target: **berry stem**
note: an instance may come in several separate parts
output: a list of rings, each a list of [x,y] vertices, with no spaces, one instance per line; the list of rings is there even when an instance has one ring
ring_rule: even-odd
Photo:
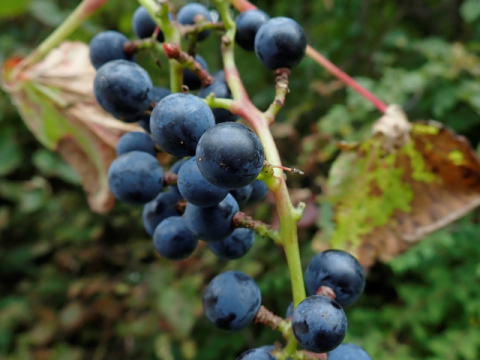
[[[190,55],[186,52],[182,51],[179,44],[163,43],[163,48],[166,56],[170,59],[174,59],[176,60],[185,67],[187,67],[197,76],[198,76],[202,83],[202,86],[205,87],[211,85],[215,81],[214,77],[209,74],[208,71],[203,68],[200,63],[196,61],[194,57]]]
[[[286,68],[280,68],[275,70],[276,80],[276,92],[275,99],[267,110],[264,114],[270,125],[275,121],[276,116],[285,103],[285,99],[286,95],[289,91],[288,85],[289,83],[288,79],[290,74],[290,70]]]
[[[247,228],[252,230],[264,237],[268,237],[274,240],[276,244],[282,245],[280,237],[279,232],[273,229],[270,225],[258,220],[254,220],[251,216],[247,216],[244,212],[237,212],[232,219],[232,223],[235,228]]]
[[[307,46],[306,55],[322,66],[331,74],[336,77],[346,85],[350,87],[370,102],[382,113],[386,112],[387,105],[380,100],[375,95],[365,88],[343,71],[310,46]],[[242,12],[258,8],[252,4],[247,0],[230,0],[233,7]]]
[[[221,22],[217,22],[215,23],[204,20],[192,25],[179,25],[179,28],[182,36],[186,36],[194,33],[198,34],[204,30],[224,30],[225,28],[224,24]]]
[[[151,49],[155,48],[155,50],[160,52],[164,55],[165,55],[165,51],[164,51],[163,47],[159,46],[160,45],[156,39],[157,38],[149,38],[145,39],[142,39],[130,41],[124,43],[123,48],[124,52],[128,55],[132,55],[142,50]]]
[[[331,74],[336,77],[346,85],[350,87],[355,91],[373,104],[381,113],[385,113],[387,105],[380,100],[372,93],[361,85],[351,77],[327,59],[317,51],[310,46],[307,46],[306,54],[312,59],[316,62],[322,66]]]
[[[205,99],[203,99],[210,108],[222,108],[230,110],[234,108],[235,107],[234,100],[230,99],[220,98],[216,98],[214,93],[210,93]]]
[[[320,286],[316,292],[316,295],[320,295],[328,297],[334,300],[335,300],[336,296],[336,295],[331,287],[325,286]]]
[[[174,26],[170,21],[168,17],[169,11],[169,7],[165,0],[137,0],[141,5],[145,7],[147,11],[155,22],[163,31],[165,39],[165,43],[180,45],[181,39],[181,35],[179,29]],[[169,59],[170,83],[170,89],[172,93],[181,92],[183,83],[183,66],[175,59]]]
[[[230,0],[211,0],[216,5],[225,26],[226,33],[222,38],[222,54],[226,79],[234,99],[240,105],[232,108],[232,112],[240,115],[247,120],[259,137],[263,145],[267,162],[271,164],[281,165],[281,160],[265,115],[252,104],[244,87],[235,64],[234,55],[234,43],[236,27],[230,12]],[[291,279],[294,302],[296,307],[306,297],[298,245],[297,229],[298,213],[292,204],[286,184],[284,172],[279,168],[273,168],[273,175],[264,179],[268,187],[274,194],[280,222],[280,240],[284,247]],[[288,336],[289,350],[289,355],[294,353],[296,348],[296,340],[291,331]]]
[[[279,329],[286,337],[291,330],[291,324],[287,321],[280,317],[274,314],[270,311],[264,306],[262,305],[259,310],[254,319],[254,323],[260,323],[264,325],[268,326],[274,330]]]
[[[176,185],[177,183],[177,181],[178,175],[169,171],[165,171],[164,178],[164,186],[172,185]]]
[[[25,58],[19,66],[21,68],[34,64],[40,60],[51,50],[57,46],[71,34],[85,20],[106,2],[108,0],[83,0],[77,7],[64,21],[61,25],[54,30],[30,55]]]

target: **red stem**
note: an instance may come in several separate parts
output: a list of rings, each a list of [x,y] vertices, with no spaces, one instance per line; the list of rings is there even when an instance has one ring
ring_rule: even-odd
[[[308,45],[307,47],[306,54],[315,61],[324,67],[327,71],[340,80],[345,84],[350,87],[373,104],[379,111],[383,113],[386,111],[387,105],[384,103],[373,94],[362,86],[351,77],[327,59],[317,51]],[[257,9],[257,7],[246,0],[231,0],[233,6],[238,10],[242,12],[253,9]]]
[[[321,65],[331,74],[353,89],[359,94],[371,102],[379,111],[383,113],[386,111],[387,105],[384,103],[368,90],[362,86],[351,77],[327,59],[317,51],[308,45],[305,53],[315,61]]]

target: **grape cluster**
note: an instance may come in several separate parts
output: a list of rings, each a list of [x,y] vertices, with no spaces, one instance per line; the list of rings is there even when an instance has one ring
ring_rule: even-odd
[[[173,94],[167,89],[154,86],[148,73],[135,62],[135,56],[128,49],[129,40],[122,34],[114,31],[106,31],[95,36],[90,42],[90,60],[97,71],[94,81],[94,95],[101,107],[116,118],[126,122],[136,122],[146,131],[126,133],[117,141],[117,154],[108,171],[108,184],[115,198],[129,204],[144,204],[142,218],[145,230],[153,239],[154,248],[161,257],[174,261],[185,259],[195,251],[200,240],[206,242],[210,250],[220,258],[227,260],[239,259],[250,250],[254,241],[254,232],[247,228],[236,228],[234,218],[241,206],[264,199],[268,190],[266,184],[257,178],[265,165],[265,152],[259,137],[248,127],[236,122],[239,117],[226,109],[211,109],[204,100],[206,96],[225,99],[233,99],[223,71],[215,72],[212,85],[203,87],[199,77],[189,67],[183,70],[184,85],[190,90]],[[308,266],[305,275],[307,288],[310,295],[295,308],[291,303],[285,316],[291,321],[291,330],[303,349],[317,353],[331,352],[331,359],[369,358],[364,351],[350,344],[341,345],[347,330],[347,321],[343,308],[352,304],[362,293],[365,283],[363,270],[353,256],[341,251],[326,251],[315,256]],[[283,17],[271,18],[261,10],[248,10],[236,18],[236,42],[243,49],[254,52],[262,64],[271,69],[292,68],[298,65],[305,53],[307,43],[303,28],[293,20]],[[214,277],[206,287],[203,297],[203,307],[206,318],[220,329],[234,331],[243,329],[255,320],[261,308],[262,296],[259,288],[252,278],[240,271],[226,271]],[[166,38],[144,7],[139,7],[132,16],[132,28],[138,38],[161,42]],[[191,3],[180,9],[176,16],[169,15],[179,26],[212,21],[211,14],[204,5]],[[251,360],[274,359],[271,353],[275,351],[272,345],[244,352],[237,359]],[[159,150],[179,159],[166,171],[156,158]],[[209,36],[212,30],[204,29],[195,33],[199,42]],[[198,53],[194,58],[203,70],[208,70],[208,65]],[[328,297],[319,290],[327,285],[335,295]],[[196,96],[188,91],[200,89]]]

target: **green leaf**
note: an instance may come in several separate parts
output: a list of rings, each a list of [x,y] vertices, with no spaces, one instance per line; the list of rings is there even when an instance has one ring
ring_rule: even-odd
[[[13,1],[0,1],[0,18],[4,18],[13,17],[20,15],[26,10],[31,0],[17,0]]]
[[[15,136],[14,129],[11,127],[0,128],[0,176],[8,175],[9,174],[18,168],[22,161],[22,154],[21,149],[18,145]]]
[[[464,1],[460,7],[460,13],[465,22],[470,23],[474,22],[476,20],[480,17],[480,2],[477,0],[466,0],[468,1]]]
[[[58,177],[67,182],[78,185],[81,184],[80,180],[78,176],[71,167],[67,164],[57,155],[45,149],[42,149],[35,152],[32,158],[33,163],[45,176],[54,177]]]

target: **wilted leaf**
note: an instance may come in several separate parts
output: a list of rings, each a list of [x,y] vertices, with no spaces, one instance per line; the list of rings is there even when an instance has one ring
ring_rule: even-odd
[[[3,68],[2,87],[10,94],[24,121],[40,142],[47,148],[58,152],[72,167],[80,177],[91,208],[94,212],[105,213],[113,206],[113,198],[109,190],[106,176],[108,167],[115,157],[115,146],[118,139],[124,132],[142,130],[136,125],[123,123],[113,118],[99,107],[93,96],[93,82],[95,71],[90,63],[88,45],[78,42],[65,42],[53,50],[40,62],[26,69],[21,68],[17,60],[7,61]]]
[[[332,248],[345,248],[355,251],[364,265],[370,265],[377,259],[385,261],[404,251],[427,235],[453,222],[480,205],[480,160],[465,138],[457,135],[439,123],[432,121],[423,121],[410,124],[397,113],[392,116],[385,116],[376,123],[374,127],[377,136],[361,144],[353,150],[344,151],[338,158],[331,169],[327,186],[328,195],[323,199],[322,210],[326,204],[334,207],[333,230],[328,231],[313,245],[320,249],[327,235]],[[389,110],[395,112],[394,108]]]

